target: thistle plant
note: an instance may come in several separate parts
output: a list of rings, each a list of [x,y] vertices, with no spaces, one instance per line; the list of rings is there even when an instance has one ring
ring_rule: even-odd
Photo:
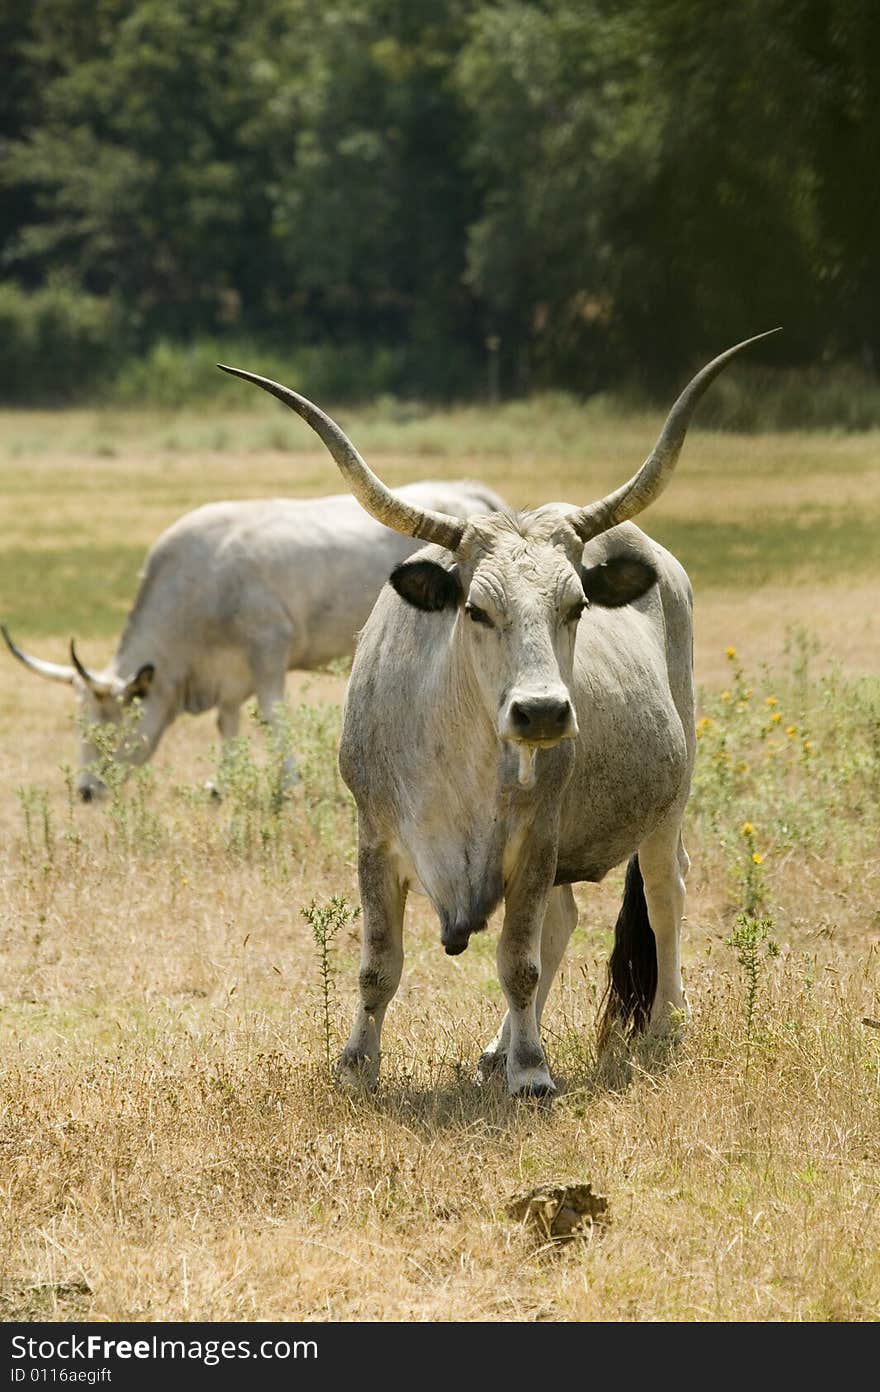
[[[333,895],[326,904],[319,906],[314,899],[300,911],[311,927],[318,954],[325,1066],[329,1075],[332,1067],[332,1009],[336,994],[335,983],[335,966],[332,955],[332,945],[340,930],[352,923],[361,912],[360,907],[350,905],[344,895]]]

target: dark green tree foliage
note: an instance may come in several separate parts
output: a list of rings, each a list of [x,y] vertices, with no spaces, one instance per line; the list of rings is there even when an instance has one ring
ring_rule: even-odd
[[[32,7],[34,70],[42,95],[37,122],[6,154],[6,180],[32,186],[41,217],[23,228],[7,254],[7,263],[32,275],[35,267],[66,266],[89,291],[118,296],[146,336],[158,331],[182,334],[232,318],[255,277],[247,249],[266,255],[268,213],[263,150],[248,143],[248,126],[272,95],[257,62],[266,44],[245,21],[251,7],[242,0],[143,1],[109,0],[87,6],[76,0],[36,0]]]
[[[765,351],[767,362],[849,359],[875,371],[880,355],[880,179],[880,8],[870,0],[433,0],[52,0],[0,1],[0,257],[2,261],[0,371],[8,394],[24,400],[38,380],[32,363],[55,350],[54,380],[74,392],[101,360],[171,340],[235,332],[282,346],[389,354],[388,388],[437,396],[483,391],[487,337],[500,342],[501,387],[509,392],[550,385],[588,391],[625,379],[661,389],[723,344],[779,322],[787,332]]]
[[[749,332],[751,327],[785,323],[788,351],[815,350],[815,294],[811,271],[811,171],[805,161],[802,114],[804,62],[787,33],[786,9],[770,0],[694,4],[689,0],[638,0],[622,5],[554,0],[540,7],[516,0],[481,11],[459,69],[462,89],[479,127],[473,149],[487,189],[483,217],[471,230],[471,273],[540,380],[588,388],[639,365],[659,385],[678,375],[683,363]]]
[[[319,339],[388,341],[410,348],[415,357],[409,385],[466,390],[468,357],[473,305],[462,279],[465,228],[474,208],[460,166],[464,116],[447,78],[461,40],[463,6],[455,0],[369,0],[333,8],[307,0],[269,0],[257,7],[242,0],[108,0],[91,8],[72,0],[34,0],[30,68],[43,96],[33,125],[5,147],[6,185],[29,190],[38,213],[7,239],[5,265],[29,283],[63,265],[87,291],[120,298],[143,344],[160,333],[182,338],[234,324],[303,342]]]
[[[820,285],[821,301],[827,311],[828,347],[837,354],[859,353],[865,366],[880,372],[880,102],[880,7],[867,0],[830,0],[823,4],[802,2],[798,9],[800,46],[811,73],[810,100],[805,107],[815,193],[816,258],[813,269]]]
[[[486,327],[500,338],[507,387],[516,390],[547,382],[589,389],[602,381],[614,314],[615,256],[621,252],[606,241],[608,218],[615,215],[616,184],[624,198],[631,201],[636,189],[627,187],[621,146],[625,145],[623,87],[636,68],[613,24],[603,19],[596,5],[535,4],[514,0],[478,9],[458,69],[459,90],[473,117],[475,132],[469,156],[481,182],[482,210],[469,231],[469,282],[485,306]]]
[[[309,42],[299,46],[296,57],[287,41],[288,71],[296,71],[302,106],[302,124],[287,174],[279,170],[272,235],[283,245],[297,307],[319,337],[405,346],[409,357],[402,386],[419,389],[430,383],[437,394],[469,390],[475,306],[463,278],[466,229],[477,208],[464,165],[469,126],[450,78],[464,35],[464,0],[350,0],[346,5],[312,7]]]
[[[19,138],[35,118],[37,107],[37,88],[26,57],[31,37],[32,12],[29,6],[12,4],[0,4],[0,148]],[[7,244],[20,227],[32,219],[34,211],[30,188],[27,181],[7,181],[0,200],[0,248]]]

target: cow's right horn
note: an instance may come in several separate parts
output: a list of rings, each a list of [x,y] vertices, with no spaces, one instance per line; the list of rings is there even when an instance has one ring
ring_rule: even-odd
[[[70,646],[71,659],[77,673],[96,696],[105,696],[111,694],[113,688],[110,683],[94,675],[81,662],[76,652],[74,639],[70,639]]]
[[[10,651],[22,664],[44,677],[69,684],[74,681],[74,671],[73,667],[64,666],[39,659],[27,654],[14,643],[5,625],[0,625],[0,631]]]
[[[708,387],[728,364],[744,349],[780,331],[776,328],[742,341],[719,355],[700,370],[680,395],[670,411],[654,449],[634,476],[611,494],[588,506],[573,511],[571,520],[580,537],[585,541],[637,515],[661,494],[672,476],[694,411]]]
[[[223,371],[259,386],[301,416],[319,436],[331,454],[356,499],[376,519],[395,531],[441,545],[454,552],[459,547],[466,523],[442,513],[416,507],[398,497],[375,475],[337,424],[315,405],[291,389],[264,377],[223,364],[217,364]]]

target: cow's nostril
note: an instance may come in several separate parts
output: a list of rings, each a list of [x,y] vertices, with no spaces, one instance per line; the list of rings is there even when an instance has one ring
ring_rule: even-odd
[[[519,728],[525,728],[531,723],[528,710],[524,705],[519,702],[514,702],[511,707],[511,715],[514,722]]]

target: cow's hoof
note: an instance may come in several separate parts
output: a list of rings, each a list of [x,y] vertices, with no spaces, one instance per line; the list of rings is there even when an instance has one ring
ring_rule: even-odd
[[[683,1041],[688,1035],[691,1024],[691,1013],[686,1000],[680,1007],[666,1006],[651,1017],[642,1037],[646,1041],[663,1043],[673,1045]]]
[[[493,1079],[497,1079],[506,1069],[507,1057],[506,1053],[499,1050],[494,1052],[486,1050],[481,1056],[476,1069],[475,1081],[479,1087]]]
[[[379,1061],[368,1055],[349,1054],[346,1050],[340,1057],[336,1065],[334,1075],[336,1083],[345,1091],[361,1093],[374,1091],[378,1085]]]
[[[512,1095],[518,1099],[539,1101],[546,1104],[550,1103],[557,1093],[557,1088],[553,1082],[532,1081],[518,1088]]]

